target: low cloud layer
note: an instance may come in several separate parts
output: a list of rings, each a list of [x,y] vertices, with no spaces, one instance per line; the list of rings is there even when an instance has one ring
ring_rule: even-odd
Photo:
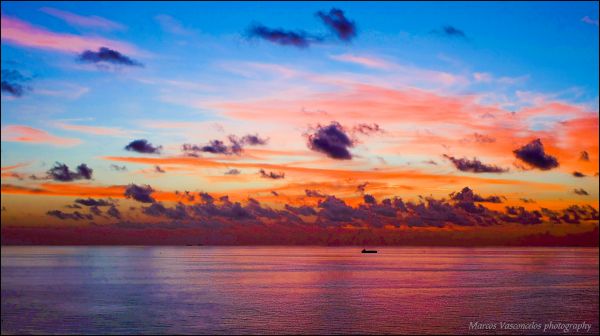
[[[49,216],[55,217],[62,220],[77,220],[75,221],[84,220],[92,220],[94,215],[90,214],[85,214],[81,213],[78,211],[76,211],[72,213],[66,213],[59,210],[51,210],[47,212],[48,217]]]
[[[500,196],[493,196],[483,197],[479,195],[474,193],[469,187],[465,187],[459,192],[450,194],[450,198],[453,200],[463,202],[481,202],[498,203],[502,203],[502,200]]]

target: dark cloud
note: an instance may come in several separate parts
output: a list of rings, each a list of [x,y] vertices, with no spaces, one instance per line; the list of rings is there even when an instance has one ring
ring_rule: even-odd
[[[97,206],[93,206],[89,208],[89,209],[92,214],[96,216],[102,216],[102,212],[100,208]]]
[[[183,144],[181,148],[181,149],[187,157],[188,156],[194,157],[198,157],[201,156],[197,153],[202,152],[202,147],[197,145],[191,144]]]
[[[526,198],[520,198],[521,201],[525,203],[536,203],[535,200]]]
[[[537,210],[531,211],[526,210],[524,207],[518,206],[507,206],[506,209],[506,213],[501,215],[499,218],[506,222],[517,223],[524,225],[542,224],[542,218],[543,216],[541,212]]]
[[[436,162],[432,160],[426,160],[428,161],[423,161],[423,163],[426,163],[432,165],[438,165],[437,162]]]
[[[370,204],[376,204],[376,198],[369,194],[365,194],[363,197],[365,203]]]
[[[28,91],[32,89],[25,84],[29,79],[22,75],[19,71],[10,69],[1,69],[1,83],[0,81],[1,92],[3,92],[11,95],[14,97],[21,97]]]
[[[183,192],[183,193],[176,190],[175,193],[178,196],[191,202],[195,200],[195,195],[188,191],[187,190]]]
[[[574,189],[574,193],[578,195],[583,195],[581,196],[589,195],[589,193],[585,190],[581,188],[577,189]]]
[[[107,215],[116,219],[121,219],[121,214],[119,210],[114,206],[114,205],[110,207],[106,212]]]
[[[89,168],[86,164],[79,164],[81,165],[77,166],[77,172],[78,176],[82,179],[92,179],[93,169]]]
[[[126,150],[140,153],[155,154],[160,154],[161,149],[162,151],[162,146],[155,146],[150,143],[145,139],[139,139],[133,141],[123,148]]]
[[[160,173],[165,173],[167,172],[160,167],[161,166],[156,165],[155,168],[155,172]]]
[[[92,178],[93,170],[83,163],[78,166],[77,167],[76,171],[71,171],[67,165],[62,163],[56,162],[54,166],[49,170],[47,172],[47,177],[56,181],[67,182],[74,181],[72,180],[88,179],[88,180]]]
[[[363,182],[365,183],[362,183],[358,185],[356,191],[362,194],[364,194],[365,193],[366,187],[368,184],[368,182]]]
[[[307,197],[312,197],[319,198],[326,197],[326,195],[321,193],[320,191],[316,190],[311,190],[307,189],[306,188],[305,193]]]
[[[279,45],[290,46],[294,46],[300,48],[305,48],[318,39],[315,38],[303,31],[289,31],[281,29],[272,29],[260,24],[255,24],[248,29],[248,35],[251,37],[257,37]]]
[[[259,172],[262,178],[278,179],[282,179],[285,178],[285,173],[283,172],[277,172],[279,173],[273,172],[266,172],[265,170],[261,169]]]
[[[561,219],[565,222],[575,224],[581,223],[579,222],[583,220],[585,221],[588,220],[598,221],[600,218],[598,210],[594,208],[590,205],[572,205],[562,211]]]
[[[571,174],[575,177],[586,177],[586,175],[580,172],[576,171],[575,171]]]
[[[15,97],[21,97],[23,94],[25,90],[24,88],[21,84],[8,82],[9,81],[2,80],[0,84],[1,90],[1,92],[4,92],[9,94]]]
[[[449,159],[458,170],[467,172],[480,173],[503,173],[508,172],[508,169],[499,167],[498,166],[485,164],[475,158],[471,160],[464,158],[456,158],[448,155],[444,155],[445,158]]]
[[[127,198],[131,198],[139,202],[146,203],[154,203],[155,201],[151,195],[154,191],[152,187],[148,185],[141,185],[139,186],[135,184],[131,184],[126,187],[124,194]]]
[[[96,51],[86,50],[78,56],[78,60],[82,62],[98,64],[99,63],[111,63],[117,65],[134,66],[138,66],[143,67],[143,64],[128,57],[115,50],[110,49],[105,47],[101,47]]]
[[[303,206],[295,207],[288,204],[286,204],[285,207],[286,210],[297,215],[305,216],[309,216],[316,215],[317,213],[312,207],[304,205]]]
[[[235,169],[231,169],[223,174],[227,175],[237,175],[241,174],[241,171],[240,170],[233,168]]]
[[[123,165],[124,166],[119,166],[115,164],[111,164],[110,167],[111,170],[118,171],[127,171],[127,167]]]
[[[244,136],[241,139],[241,143],[245,145],[253,146],[260,145],[266,145],[270,139],[266,138],[262,138],[257,134],[249,134]]]
[[[271,190],[271,194],[275,196],[279,196],[279,193],[275,191]]]
[[[355,22],[350,20],[346,18],[343,11],[337,8],[333,8],[327,13],[320,11],[315,14],[322,20],[322,21],[331,31],[335,33],[338,38],[343,41],[349,41],[353,39],[357,35],[357,31]]]
[[[442,27],[441,31],[437,31],[437,32],[442,34],[443,35],[451,37],[457,37],[466,39],[467,37],[465,33],[461,30],[453,26],[449,25],[444,25],[446,26]]]
[[[203,202],[210,203],[214,202],[214,198],[209,194],[205,192],[200,192],[199,194],[200,198]]]
[[[230,155],[236,153],[236,151],[232,150],[230,150],[228,146],[225,145],[223,141],[217,140],[211,140],[208,145],[201,147],[200,151],[215,154],[223,154]],[[239,150],[237,153],[239,154]]]
[[[376,133],[383,133],[384,131],[379,125],[375,123],[371,124],[362,123],[353,127],[353,131],[364,135],[370,135]]]
[[[113,202],[102,199],[98,199],[88,198],[86,199],[77,199],[76,198],[75,203],[90,207],[93,206],[100,206],[98,207],[105,206],[109,206],[113,205]]]
[[[339,199],[334,196],[327,196],[325,200],[319,201],[318,207],[322,210],[318,212],[321,224],[329,225],[328,221],[339,222],[352,222],[356,218],[360,218],[364,216],[364,210],[359,213],[353,208],[347,205],[343,200]]]
[[[583,151],[580,153],[580,157],[579,160],[584,161],[590,161],[589,157],[589,153],[587,151]]]
[[[480,143],[493,143],[497,140],[495,138],[485,135],[477,133],[474,133],[473,135],[475,142]]]
[[[202,198],[203,203],[199,203],[195,204],[190,207],[190,212],[195,215],[200,217],[209,219],[212,221],[218,218],[222,218],[234,220],[251,220],[257,218],[253,211],[258,211],[262,214],[272,216],[273,212],[269,209],[264,209],[255,203],[248,207],[244,207],[238,202],[231,202],[227,196],[220,198],[220,204],[214,203],[214,198],[208,194],[204,193],[205,194]]]
[[[198,157],[200,153],[204,152],[206,153],[230,155],[240,155],[243,151],[244,146],[249,146],[266,145],[268,142],[268,138],[262,138],[256,134],[249,134],[239,138],[234,135],[229,135],[228,138],[229,146],[224,141],[215,139],[210,141],[207,145],[202,146],[191,144],[182,144],[182,151],[188,156]]]
[[[483,197],[474,193],[469,187],[465,187],[458,193],[454,192],[450,194],[451,199],[456,201],[465,202],[481,202],[498,203],[502,203],[501,196],[493,196]]]
[[[59,210],[52,210],[45,213],[49,216],[52,216],[60,219],[63,220],[67,219],[72,220],[91,220],[93,219],[93,215],[89,214],[83,214],[77,211],[76,211],[72,213],[66,213]]]
[[[353,147],[354,143],[346,133],[343,127],[338,122],[333,122],[329,125],[325,126],[318,125],[314,133],[308,136],[308,146],[311,150],[323,153],[330,157],[330,158],[342,160],[348,160],[352,159],[352,155],[349,151],[349,148]]]
[[[552,156],[545,153],[543,144],[540,139],[537,139],[520,148],[513,151],[516,157],[521,160],[533,167],[537,168],[541,170],[549,170],[558,167],[559,163],[556,158]]]
[[[146,214],[150,216],[157,217],[163,216],[169,219],[176,220],[183,220],[189,218],[187,211],[186,206],[181,203],[176,204],[175,208],[169,208],[165,207],[162,203],[158,202],[152,204],[148,207],[142,207],[142,213]]]

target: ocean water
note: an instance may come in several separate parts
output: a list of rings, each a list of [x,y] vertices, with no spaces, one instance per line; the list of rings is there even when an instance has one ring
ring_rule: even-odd
[[[599,301],[598,248],[412,248],[381,247],[378,254],[360,254],[361,247],[1,247],[1,334],[30,333],[125,334],[129,333],[174,334],[311,334],[416,333],[421,334],[542,333],[551,321],[557,329],[544,332],[565,334],[558,323],[579,323],[582,327],[580,334],[597,334]]]

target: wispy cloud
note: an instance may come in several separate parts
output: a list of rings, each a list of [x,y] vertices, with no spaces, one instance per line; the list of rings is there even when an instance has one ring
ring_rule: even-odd
[[[155,16],[155,19],[159,24],[163,30],[169,33],[177,35],[191,35],[192,31],[184,27],[181,22],[177,20],[173,17],[165,14]]]
[[[39,10],[49,15],[53,16],[62,20],[73,26],[88,28],[99,29],[110,31],[115,30],[124,30],[127,28],[121,24],[95,15],[89,16],[83,16],[79,15],[69,12],[53,8],[47,7],[43,7]]]
[[[582,22],[593,25],[599,26],[599,20],[597,19],[593,19],[588,16],[584,16],[581,20]]]
[[[84,125],[80,125],[72,124],[61,122],[57,122],[53,125],[62,129],[72,131],[88,134],[106,136],[104,135],[113,136],[126,136],[131,134],[131,132],[124,130],[120,128],[110,127],[105,127]]]
[[[361,65],[369,68],[384,69],[388,69],[393,66],[389,63],[379,58],[368,56],[361,56],[350,54],[342,54],[338,55],[333,55],[329,58],[339,61]]]
[[[2,133],[1,137],[2,141],[13,142],[20,142],[38,144],[45,144],[59,146],[72,146],[81,143],[81,140],[74,138],[69,138],[53,135],[43,130],[37,129],[32,127],[20,125],[8,125],[2,128]]]
[[[259,24],[255,24],[249,28],[247,32],[250,37],[258,37],[276,44],[287,46],[292,46],[300,48],[305,48],[318,39],[303,31],[292,31],[281,29],[267,27]]]
[[[127,43],[103,38],[62,33],[56,33],[10,16],[1,15],[1,29],[2,33],[1,38],[3,42],[14,44],[26,47],[37,48],[57,51],[62,52],[81,52],[87,50],[93,50],[104,46],[122,51],[131,54],[140,54],[139,50],[133,46]]]

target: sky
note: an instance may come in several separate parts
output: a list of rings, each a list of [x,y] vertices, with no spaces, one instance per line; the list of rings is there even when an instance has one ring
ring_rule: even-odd
[[[3,2],[1,6],[2,90],[1,110],[2,212],[2,244],[148,244],[505,245],[598,245],[598,124],[598,2],[590,2],[149,2]]]

